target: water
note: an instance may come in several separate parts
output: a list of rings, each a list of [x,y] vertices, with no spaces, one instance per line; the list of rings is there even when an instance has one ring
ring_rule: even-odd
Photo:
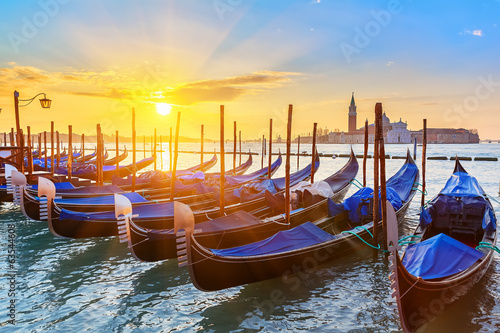
[[[373,260],[369,250],[349,256],[298,276],[300,280],[298,287],[276,279],[216,292],[202,293],[191,284],[187,270],[178,268],[175,260],[156,263],[141,263],[132,258],[125,245],[113,237],[76,240],[54,238],[44,223],[28,220],[11,204],[2,204],[0,210],[0,332],[7,332],[173,332],[207,331],[211,332],[306,331],[355,332],[401,332],[395,302],[390,296],[390,284],[388,278],[388,264],[383,260]],[[427,328],[426,332],[487,332],[500,331],[500,260],[496,258],[485,276],[470,293],[455,303]],[[500,144],[479,144],[475,145],[429,145],[428,156],[489,156],[500,157]],[[464,167],[479,180],[484,189],[498,200],[500,162],[463,162]],[[7,254],[9,229],[14,229],[17,236],[15,242],[16,326],[8,324],[9,286]],[[453,170],[454,161],[427,161],[427,178],[428,200],[437,194]],[[315,179],[322,179],[346,163],[346,158],[323,158]],[[410,234],[416,223],[420,198],[416,196],[400,229],[400,234]],[[199,154],[179,154],[179,169],[199,163]],[[319,145],[318,151],[325,153],[348,153],[349,145]],[[403,156],[410,145],[387,145],[386,150],[389,155]],[[387,160],[387,176],[391,175],[399,169],[404,160]],[[260,145],[256,143],[243,144],[243,150],[260,151]],[[180,144],[181,150],[197,150],[198,144]],[[260,156],[254,156],[254,164],[249,172],[260,168]],[[273,151],[285,151],[284,144],[274,144]],[[226,168],[232,168],[232,156],[226,155]],[[300,157],[301,167],[309,163],[311,157]],[[208,151],[218,148],[218,144],[207,144],[204,148]],[[164,166],[168,170],[168,150],[164,155]],[[362,154],[362,146],[354,145],[355,153]],[[292,157],[292,172],[296,169],[296,157]],[[372,171],[373,159],[368,159],[368,170]],[[285,170],[283,165],[276,175],[281,177]],[[372,185],[372,176],[369,171],[367,182]],[[310,150],[310,145],[302,145],[301,150]],[[495,209],[500,213],[500,204],[494,203]],[[362,181],[361,169],[357,178]]]

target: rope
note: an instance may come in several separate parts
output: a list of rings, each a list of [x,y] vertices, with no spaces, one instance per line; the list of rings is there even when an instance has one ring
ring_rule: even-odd
[[[381,249],[380,244],[377,244],[377,247],[374,246],[365,241],[364,239],[355,232],[348,230],[340,232],[343,234],[350,234],[354,235],[359,238],[362,242],[374,249],[380,250]],[[373,239],[373,236],[371,232],[365,228],[361,226],[358,226],[354,228],[357,229],[362,229],[368,232]]]
[[[485,193],[488,198],[494,201],[500,205],[500,202],[493,197],[488,194]]]
[[[483,248],[487,248],[495,251],[500,254],[500,249],[498,247],[486,242],[479,242],[479,244],[475,249]]]
[[[349,183],[354,185],[359,188],[362,188],[362,186],[360,186],[356,183],[352,181],[349,182]]]
[[[359,186],[363,187],[362,183],[358,180],[355,178],[353,178],[353,181],[356,181],[359,185]]]
[[[417,238],[421,238],[419,239],[423,238],[419,235],[408,235],[410,236],[406,236],[402,238],[398,241],[398,244],[407,239],[415,237]]]

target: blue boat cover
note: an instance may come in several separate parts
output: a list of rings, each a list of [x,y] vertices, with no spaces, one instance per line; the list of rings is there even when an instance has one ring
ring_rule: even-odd
[[[166,218],[174,216],[174,206],[172,202],[167,203],[139,205],[133,209],[133,213],[139,215],[139,218],[147,218],[164,217]],[[67,220],[84,221],[88,220],[95,221],[104,221],[102,220],[111,221],[116,220],[114,211],[98,212],[76,212],[69,210],[61,209],[60,216],[60,220]]]
[[[391,188],[398,194],[399,198],[403,201],[407,201],[410,194],[414,185],[415,180],[418,173],[418,168],[415,164],[411,163],[405,163],[398,172],[389,179],[386,184],[387,188]]]
[[[299,249],[324,242],[328,241],[336,237],[324,231],[309,221],[292,229],[284,231],[281,231],[274,235],[261,241],[237,247],[217,250],[215,249],[211,249],[212,253],[218,256],[253,256],[279,253]]]
[[[444,195],[459,197],[474,197],[478,196],[482,197],[484,192],[476,179],[465,172],[456,172],[449,178],[444,188],[440,193]]]
[[[58,183],[54,183],[56,190],[56,191],[63,190],[74,189],[75,187],[69,182],[62,182]],[[32,184],[31,189],[36,190],[38,189],[38,185],[33,185]]]
[[[107,195],[105,196],[101,196],[89,198],[79,198],[65,199],[67,198],[59,199],[55,199],[54,202],[58,204],[67,205],[114,205],[114,195]],[[123,195],[127,197],[132,203],[139,203],[150,202],[139,194],[135,192],[131,192],[129,193],[123,193]]]
[[[349,211],[349,218],[352,222],[359,223],[361,222],[360,216],[359,216],[357,211],[359,206],[362,201],[373,197],[373,188],[365,187],[360,189],[354,194],[350,197],[345,200],[343,205],[345,210]],[[387,200],[391,202],[392,205],[396,211],[402,207],[402,201],[397,192],[392,187],[387,187],[386,192]],[[361,216],[371,215],[372,213],[367,211],[367,205],[363,205],[360,211]],[[380,207],[381,200],[379,200],[379,216],[381,216],[381,205]],[[379,189],[379,199],[381,193]]]
[[[432,222],[438,216],[445,216],[450,213],[455,214],[460,214],[466,209],[475,209],[479,211],[485,210],[482,220],[482,227],[484,230],[491,231],[496,229],[496,220],[493,208],[490,202],[483,197],[484,191],[474,177],[465,172],[455,172],[448,180],[445,186],[437,197],[432,200],[426,209],[421,212],[420,219],[420,225],[423,228]],[[459,201],[455,197],[461,198]]]
[[[485,254],[456,240],[444,234],[438,234],[438,235],[416,244],[408,247],[402,263],[411,275],[416,277],[420,277],[425,280],[441,278],[462,272],[470,267]]]
[[[205,234],[213,232],[228,231],[238,228],[256,225],[260,223],[259,219],[247,212],[243,211],[237,211],[235,213],[208,221],[199,223],[196,223],[196,229],[201,231],[202,234]],[[174,234],[174,229],[147,229],[148,233],[148,238],[153,241],[160,237],[159,235],[169,234],[172,235]],[[173,213],[173,207],[172,209],[172,215]],[[136,211],[134,208],[134,214]]]

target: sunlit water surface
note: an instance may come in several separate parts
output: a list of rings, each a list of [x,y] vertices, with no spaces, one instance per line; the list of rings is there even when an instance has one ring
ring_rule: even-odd
[[[369,250],[348,256],[300,276],[299,288],[293,288],[279,278],[216,292],[200,292],[192,285],[187,270],[178,268],[176,260],[153,263],[142,263],[132,257],[125,246],[114,237],[76,240],[56,238],[49,232],[45,223],[27,220],[13,204],[2,204],[0,210],[0,331],[25,332],[143,332],[200,331],[219,332],[268,331],[395,332],[401,331],[395,302],[390,296],[390,283],[388,279],[388,263],[380,257],[375,261]],[[427,327],[427,332],[491,332],[500,330],[500,261],[497,255],[488,272],[470,293],[455,303]],[[485,156],[500,157],[500,144],[481,144],[477,145],[428,145],[428,156]],[[16,326],[8,323],[9,288],[7,246],[8,224],[14,224],[17,237],[15,245],[16,253]],[[477,178],[485,190],[497,200],[500,180],[499,162],[473,162],[463,162],[464,167]],[[438,193],[453,170],[454,161],[427,161],[427,200]],[[346,163],[346,158],[333,159],[323,157],[315,179],[327,177]],[[418,222],[419,195],[411,205],[406,218],[400,228],[400,235],[409,234]],[[179,170],[199,163],[201,155],[182,153],[179,157]],[[349,145],[319,145],[320,153],[348,154]],[[407,148],[414,149],[409,145],[388,145],[385,152],[392,156],[404,156]],[[386,163],[388,177],[398,170],[404,160],[390,159]],[[260,152],[260,145],[256,143],[243,143],[243,151]],[[182,151],[198,151],[198,144],[179,144]],[[163,164],[165,171],[169,168],[168,146],[164,145]],[[261,168],[261,156],[255,156],[250,172]],[[373,160],[369,159],[367,182],[372,185]],[[232,168],[233,155],[226,155],[226,169]],[[273,151],[285,151],[285,144],[274,144]],[[301,168],[310,162],[310,157],[300,157]],[[292,171],[297,169],[297,157],[292,155]],[[217,144],[205,144],[206,151],[213,151]],[[300,151],[311,151],[310,145],[302,144]],[[355,144],[354,149],[357,154],[362,154],[362,147]],[[275,175],[284,176],[284,164]],[[500,205],[494,201],[495,209],[500,213]],[[357,179],[362,181],[361,167]],[[232,150],[232,144],[227,144],[227,150]],[[347,195],[356,191],[353,186]],[[211,171],[219,171],[218,164]]]

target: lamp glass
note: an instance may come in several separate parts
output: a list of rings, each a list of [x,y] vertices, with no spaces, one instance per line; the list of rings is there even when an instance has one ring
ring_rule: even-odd
[[[50,108],[51,104],[51,100],[50,99],[42,98],[44,99],[40,99],[40,101],[42,108]]]

